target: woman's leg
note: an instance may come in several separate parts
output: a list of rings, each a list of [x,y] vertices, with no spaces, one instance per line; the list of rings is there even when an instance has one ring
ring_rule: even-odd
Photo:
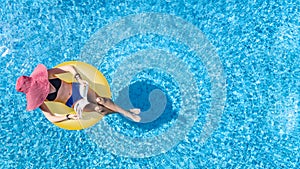
[[[94,111],[98,112],[103,115],[105,115],[115,113],[119,113],[131,119],[136,122],[138,122],[142,119],[139,116],[126,111],[120,111],[122,112],[112,110],[102,105],[100,105],[91,103],[86,106],[85,105],[84,111],[91,112],[89,111]]]
[[[89,102],[105,106],[107,108],[115,112],[120,112],[118,113],[124,114],[131,113],[138,114],[140,113],[140,109],[135,109],[137,108],[131,109],[128,111],[127,111],[123,109],[119,106],[114,103],[111,99],[103,97],[101,97],[95,92],[91,89],[89,89],[88,94],[88,98]]]
[[[86,112],[91,112],[95,111],[103,115],[105,115],[113,113],[117,113],[118,112],[114,112],[109,109],[104,107],[105,106],[101,106],[93,103],[89,103],[91,104],[86,105],[83,110]]]
[[[102,105],[114,111],[121,112],[119,113],[125,114],[123,113],[127,113],[131,112],[130,113],[138,114],[140,113],[140,109],[130,109],[129,112],[125,110],[120,107],[114,103],[111,99],[103,97],[97,97],[96,100],[99,105]]]

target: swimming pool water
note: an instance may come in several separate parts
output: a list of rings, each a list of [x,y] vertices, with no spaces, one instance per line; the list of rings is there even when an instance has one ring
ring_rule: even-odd
[[[0,52],[2,73],[0,78],[1,106],[0,141],[0,168],[300,168],[299,106],[300,72],[299,45],[300,17],[299,10],[300,2],[295,0],[273,1],[250,0],[236,1],[232,0],[224,1],[193,0],[183,1],[116,1],[108,2],[75,0],[71,1],[50,0],[37,1],[33,0],[9,1],[0,1]],[[84,61],[98,68],[105,76],[110,84],[114,100],[125,108],[133,106],[142,108],[142,118],[148,118],[147,123],[135,123],[119,115],[108,116],[91,128],[81,131],[66,131],[55,126],[48,121],[39,110],[25,112],[25,96],[15,91],[15,83],[18,76],[29,75],[39,62],[50,68],[62,62],[71,60]]]

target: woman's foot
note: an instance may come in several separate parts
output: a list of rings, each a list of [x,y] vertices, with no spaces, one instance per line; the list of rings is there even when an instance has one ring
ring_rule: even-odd
[[[140,122],[141,121],[141,117],[139,115],[131,113],[132,112],[123,111],[125,112],[119,112],[126,117],[127,117],[134,121],[135,122]]]
[[[135,114],[131,114],[131,116],[126,116],[128,117],[134,121],[135,122],[140,122],[141,121],[141,117]]]
[[[136,108],[132,109],[129,109],[130,112],[137,115],[140,114],[140,109]]]

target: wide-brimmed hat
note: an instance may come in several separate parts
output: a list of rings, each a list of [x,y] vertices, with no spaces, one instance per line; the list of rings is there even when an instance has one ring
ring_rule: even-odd
[[[43,64],[39,64],[34,70],[30,76],[22,76],[18,78],[16,85],[16,90],[20,92],[22,92],[26,94],[27,104],[27,108],[25,108],[29,111],[33,110],[39,107],[45,100],[49,92],[50,88],[47,69]]]

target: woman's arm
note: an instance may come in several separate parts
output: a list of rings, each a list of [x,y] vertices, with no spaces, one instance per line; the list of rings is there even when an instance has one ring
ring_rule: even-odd
[[[78,119],[77,115],[73,114],[71,114],[67,116],[57,116],[52,113],[46,105],[44,102],[40,107],[40,108],[48,120],[53,123],[60,122],[67,120],[74,119],[74,120]]]
[[[78,73],[75,67],[71,65],[65,65],[67,66],[62,66],[57,68],[60,69],[66,72],[69,72],[73,74],[74,75],[76,75]]]
[[[75,67],[71,65],[65,65],[67,66],[62,66],[57,68],[53,68],[48,70],[49,79],[54,78],[54,75],[57,74],[65,73],[70,72],[74,77],[77,73],[78,75],[78,73]]]

